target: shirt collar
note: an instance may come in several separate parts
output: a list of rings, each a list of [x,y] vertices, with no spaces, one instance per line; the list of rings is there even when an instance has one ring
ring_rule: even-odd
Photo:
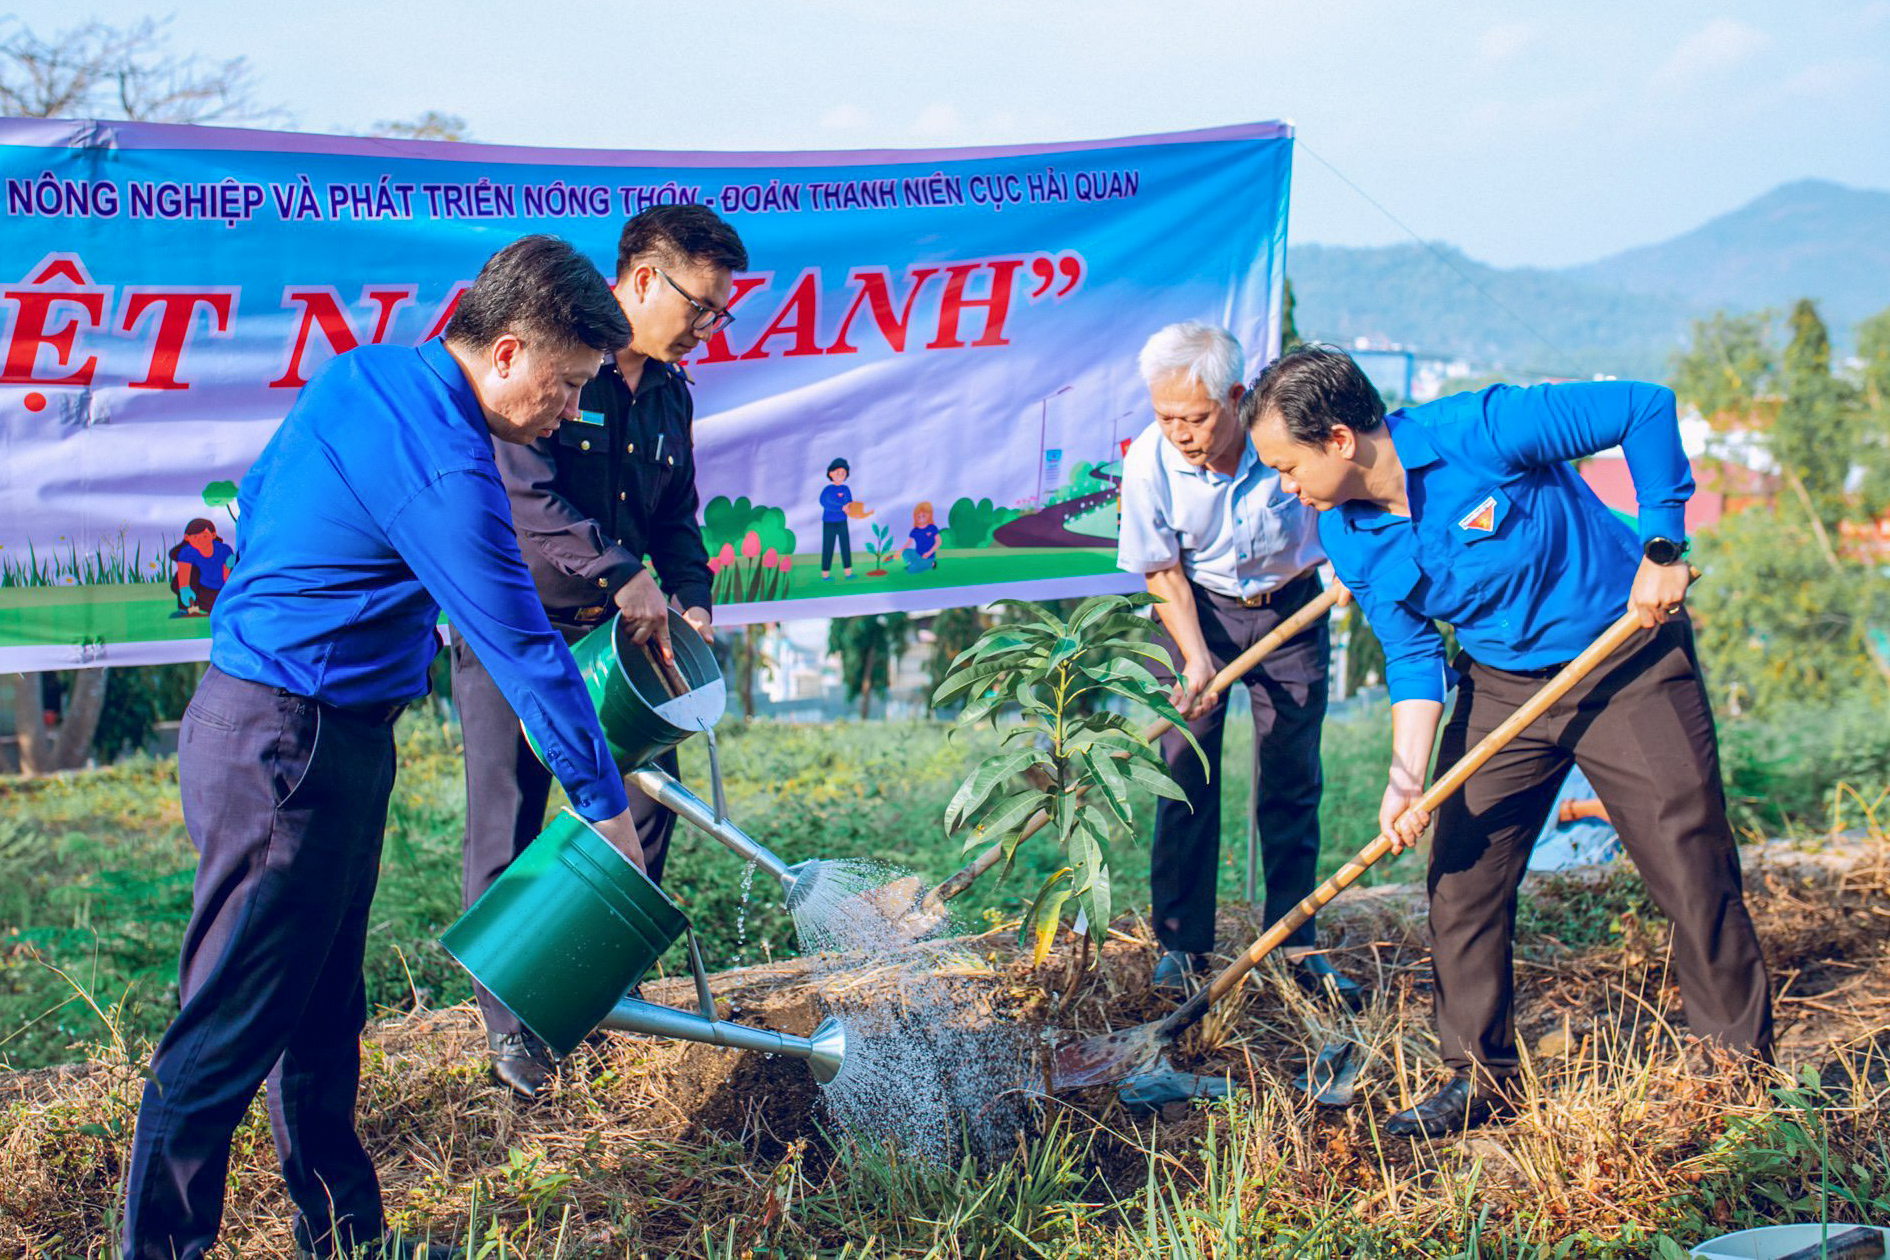
[[[1385,415],[1385,424],[1401,463],[1407,473],[1437,463],[1439,458],[1425,425],[1401,409]],[[1372,504],[1359,500],[1353,500],[1339,506],[1348,530],[1378,533],[1402,523],[1408,524],[1411,518],[1390,513]]]
[[[1211,474],[1216,477],[1224,476],[1206,467],[1197,467],[1191,464],[1165,436],[1158,436],[1164,469],[1173,474],[1193,476],[1205,481]],[[1240,482],[1250,474],[1258,460],[1251,439],[1243,436],[1243,450],[1235,471],[1228,477],[1231,481]]]
[[[1401,409],[1390,413],[1385,418],[1385,423],[1402,465],[1407,471],[1427,466],[1438,461],[1439,457],[1433,445],[1426,425]]]
[[[490,431],[476,393],[463,368],[446,347],[443,338],[435,338],[422,344],[418,349],[421,358],[442,382],[459,409],[462,417],[483,436],[490,438]]]

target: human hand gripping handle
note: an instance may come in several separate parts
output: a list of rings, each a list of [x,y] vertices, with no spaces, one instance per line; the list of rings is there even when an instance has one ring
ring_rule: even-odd
[[[630,811],[626,810],[610,818],[590,824],[598,833],[641,872],[647,875],[647,866],[634,820]]]
[[[649,569],[643,569],[618,589],[612,600],[629,629],[632,643],[638,645],[652,643],[662,659],[673,663],[674,655],[670,642],[667,604]]]
[[[1629,610],[1638,613],[1641,628],[1655,628],[1681,613],[1689,585],[1698,571],[1683,563],[1659,564],[1643,558],[1633,580],[1628,601]]]

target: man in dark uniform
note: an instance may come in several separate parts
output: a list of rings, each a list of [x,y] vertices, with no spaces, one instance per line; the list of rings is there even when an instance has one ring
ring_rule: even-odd
[[[632,327],[632,342],[610,359],[581,395],[579,419],[545,440],[505,448],[497,459],[510,501],[519,544],[551,622],[572,642],[614,614],[628,623],[633,640],[669,653],[666,595],[705,640],[711,639],[711,576],[699,526],[692,436],[693,404],[679,360],[733,318],[726,310],[734,271],[747,268],[747,253],[733,228],[704,206],[682,205],[653,208],[628,221],[620,235],[615,294]],[[470,906],[542,830],[551,777],[522,738],[517,718],[470,645],[457,639],[452,650],[454,698],[461,717],[466,757],[468,810],[464,841],[464,900]],[[534,1098],[548,1085],[553,1070],[547,1051],[510,1011],[479,987],[495,1075],[519,1097]],[[675,817],[632,785],[627,787],[649,874],[660,881]],[[656,763],[675,774],[673,751]]]
[[[412,1255],[414,1249],[386,1239],[378,1179],[355,1129],[360,1034],[367,1014],[362,962],[395,763],[392,723],[426,689],[441,609],[480,652],[557,769],[576,810],[629,859],[641,863],[624,788],[569,651],[545,618],[514,539],[493,448],[553,434],[604,356],[627,343],[630,331],[601,274],[564,241],[532,235],[494,254],[460,301],[442,339],[416,347],[370,344],[332,360],[309,382],[241,485],[244,558],[233,570],[212,622],[211,663],[182,720],[178,768],[185,825],[200,854],[180,965],[181,1008],[154,1052],[129,1157],[122,1255],[140,1260],[197,1260],[216,1246],[233,1133],[266,1076],[269,1114],[301,1254],[328,1257]]]

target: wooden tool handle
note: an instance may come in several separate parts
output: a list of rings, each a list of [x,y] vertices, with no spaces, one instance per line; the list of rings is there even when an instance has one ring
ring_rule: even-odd
[[[1412,808],[1431,813],[1460,788],[1472,774],[1613,653],[1642,631],[1639,613],[1630,609],[1579,655],[1432,784]],[[1171,1037],[1200,1018],[1208,1008],[1228,994],[1260,962],[1392,849],[1392,837],[1381,834],[1259,937],[1252,945],[1161,1024],[1162,1036]]]
[[[1219,695],[1256,666],[1265,657],[1324,616],[1337,603],[1339,587],[1328,587],[1253,644],[1214,676],[1207,690],[1208,695]],[[945,901],[957,896],[1003,858],[1003,846],[1000,842],[989,847],[970,863],[929,892],[921,904],[925,913],[936,913]],[[1018,844],[1028,839],[1050,821],[1050,811],[1040,810],[1030,817],[1019,834]],[[1174,727],[1170,720],[1164,718],[1151,723],[1143,733],[1144,742],[1152,743]]]
[[[642,651],[651,664],[661,684],[670,698],[677,698],[691,690],[691,686],[672,661],[665,658],[652,642],[647,641],[640,645]]]

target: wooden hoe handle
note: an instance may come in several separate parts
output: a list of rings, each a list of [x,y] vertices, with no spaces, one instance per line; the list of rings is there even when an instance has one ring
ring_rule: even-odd
[[[1215,675],[1209,684],[1206,694],[1218,696],[1272,652],[1322,618],[1337,603],[1339,587],[1329,587],[1284,620]],[[1000,842],[989,847],[970,863],[927,894],[922,907],[928,913],[936,913],[944,902],[960,894],[1003,858],[1003,846]],[[1029,818],[1019,834],[1018,844],[1028,839],[1051,820],[1049,810],[1039,810]],[[1144,742],[1152,743],[1170,730],[1174,723],[1164,718],[1151,723],[1143,733]]]
[[[1463,786],[1470,776],[1611,655],[1642,631],[1638,612],[1630,609],[1579,655],[1432,784],[1412,808],[1431,813]],[[1161,1035],[1171,1037],[1200,1018],[1208,1008],[1232,991],[1253,968],[1392,849],[1392,837],[1381,834],[1284,916],[1273,924],[1239,957],[1161,1023]]]

